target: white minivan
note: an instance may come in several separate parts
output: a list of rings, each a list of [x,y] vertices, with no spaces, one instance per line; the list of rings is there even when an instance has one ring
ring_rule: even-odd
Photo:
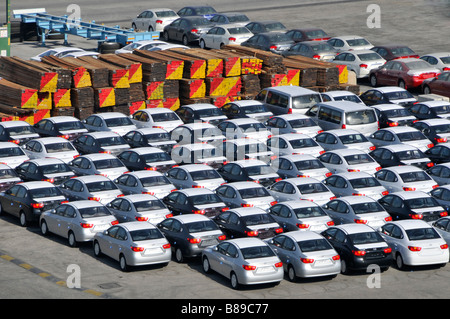
[[[352,129],[358,131],[367,137],[379,129],[379,124],[377,115],[373,108],[353,102],[347,101],[331,101],[329,102],[319,103],[309,109],[306,114],[313,118],[323,130],[344,129]]]

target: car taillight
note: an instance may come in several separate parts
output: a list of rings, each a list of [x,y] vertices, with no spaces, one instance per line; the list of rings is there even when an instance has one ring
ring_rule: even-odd
[[[232,41],[234,41],[232,42],[236,41],[236,38],[235,37],[231,37],[227,40]]]
[[[155,195],[155,193],[154,192],[144,191],[141,193],[144,194]]]
[[[416,189],[417,188],[409,187],[403,187],[403,190],[406,191],[415,191]]]
[[[277,201],[274,201],[270,202],[270,205],[272,206],[278,203]]]
[[[376,149],[376,146],[370,146],[369,149],[370,150],[372,151]]]
[[[170,243],[166,244],[165,243],[162,247],[164,248],[162,249],[170,249],[171,247]]]
[[[99,153],[110,154],[111,154],[111,151],[99,151]]]
[[[270,45],[270,50],[277,50],[277,46],[276,45],[272,45],[271,47]]]
[[[283,263],[282,262],[278,262],[273,265],[277,268],[279,268],[283,266]]]
[[[320,58],[320,55],[315,55],[314,54],[313,59],[320,60],[321,56]]]
[[[329,226],[334,226],[335,225],[334,221],[330,221],[326,223],[328,227]]]
[[[363,256],[366,254],[366,251],[362,250],[353,250],[352,253],[356,256],[360,256],[358,257]]]
[[[432,162],[430,162],[425,165],[430,168],[434,166],[434,163]]]
[[[367,222],[367,220],[359,219],[354,219],[354,222],[358,224],[366,224]]]
[[[205,214],[205,210],[192,210],[192,213],[196,214],[200,214],[204,215]]]
[[[382,196],[388,195],[389,193],[389,191],[384,191],[380,194],[382,194]]]
[[[366,68],[369,66],[366,64],[360,64],[359,66],[362,68]]]
[[[330,200],[333,200],[337,198],[336,196],[332,196],[331,198],[330,196]]]
[[[421,214],[410,214],[408,215],[412,218],[410,219],[422,219],[423,217],[423,215]]]
[[[360,172],[360,170],[358,169],[347,169],[348,172]]]
[[[222,241],[226,239],[226,235],[222,235],[218,237],[218,240]]]
[[[144,250],[144,248],[142,247],[131,246],[130,249],[135,252],[143,252]]]
[[[173,214],[171,213],[166,215],[165,214],[165,218],[168,218],[173,217]]]
[[[327,177],[328,177],[332,175],[332,174],[333,173],[329,172],[324,175]]]
[[[204,186],[198,185],[192,185],[192,188],[206,188]]]
[[[416,251],[421,251],[422,248],[421,247],[413,246],[408,246],[408,249],[411,251],[418,252]]]
[[[93,224],[85,223],[80,223],[80,226],[83,228],[93,228],[94,225]]]
[[[250,237],[254,237],[258,236],[259,232],[258,234],[258,231],[245,231],[245,234]]]
[[[308,264],[309,263],[314,263],[314,259],[308,258],[300,258],[300,260],[304,263]]]
[[[448,247],[448,244],[444,244],[439,247],[442,249],[448,249],[449,245]]]
[[[340,255],[336,255],[332,257],[332,260],[336,260],[334,261],[340,260]]]
[[[88,197],[88,200],[100,201],[100,198],[96,197]]]
[[[427,143],[427,148],[431,148],[435,145],[432,143],[428,144]]]
[[[384,249],[384,253],[386,253],[387,254],[392,252],[392,248],[389,247]]]
[[[388,222],[393,220],[391,216],[389,216],[383,219],[387,222]]]
[[[376,171],[378,171],[382,169],[382,167],[380,166],[378,167],[376,167]]]
[[[33,203],[31,204],[33,208],[42,208],[44,207],[44,203]]]
[[[447,138],[435,138],[436,142],[439,143],[446,143],[447,142]]]
[[[135,219],[138,221],[144,222],[142,221],[148,221],[148,217],[140,217],[136,216]]]
[[[54,179],[52,178],[48,178],[50,179],[42,179],[42,181],[46,181],[52,183],[54,183]]]
[[[158,24],[162,24],[164,22],[161,20],[156,20],[157,25]]]
[[[117,220],[115,220],[110,223],[111,225],[115,225],[119,224],[119,221]]]
[[[20,142],[20,141],[15,139],[13,140],[9,140],[9,142],[13,143],[18,145]]]
[[[359,193],[352,193],[352,196],[365,196],[365,194]]]
[[[283,228],[279,227],[281,228],[277,228],[275,229],[275,233],[280,234],[278,233],[283,233]]]
[[[201,239],[199,238],[187,238],[188,242],[192,244],[199,244],[201,241]]]
[[[196,28],[190,30],[192,31],[189,32],[194,33],[198,33],[198,29],[194,29]]]
[[[346,125],[344,124],[342,124],[341,127],[342,129],[346,129]]]
[[[255,205],[251,204],[241,204],[242,207],[252,207]]]
[[[309,228],[309,224],[303,224],[297,223],[296,226],[300,229],[305,229]]]
[[[399,123],[397,122],[390,122],[389,121],[388,126],[393,127],[399,126]]]
[[[443,217],[448,216],[448,212],[446,211],[444,211],[440,213],[440,216]]]
[[[57,136],[65,139],[69,139],[69,135],[59,135]]]
[[[158,169],[155,167],[149,167],[147,166],[143,169],[151,171],[155,171]]]
[[[256,270],[256,266],[250,265],[245,265],[241,266],[246,270],[249,271]]]

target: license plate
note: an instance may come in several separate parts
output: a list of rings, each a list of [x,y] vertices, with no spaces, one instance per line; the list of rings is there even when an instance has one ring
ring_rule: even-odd
[[[108,224],[104,224],[102,225],[98,225],[94,226],[94,230],[99,231],[105,230],[108,229],[109,225]]]
[[[257,269],[257,273],[266,273],[271,272],[273,271],[273,267],[269,266],[265,267],[258,267]]]
[[[162,253],[162,249],[160,247],[158,248],[153,248],[145,249],[144,254],[145,255],[153,255]]]
[[[331,260],[329,259],[325,259],[321,260],[316,260],[314,265],[317,266],[326,266],[332,264]]]

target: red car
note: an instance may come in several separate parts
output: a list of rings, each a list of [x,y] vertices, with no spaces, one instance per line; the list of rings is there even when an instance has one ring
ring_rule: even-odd
[[[369,75],[370,84],[373,86],[398,86],[407,89],[420,87],[424,80],[430,78],[434,78],[440,74],[440,70],[431,66],[430,64],[425,61],[415,58],[404,58],[406,59],[388,61],[384,65],[377,69],[372,70]]]
[[[425,80],[422,84],[422,89],[424,94],[436,94],[441,95],[446,97],[450,97],[450,71],[448,72],[444,72],[437,76],[437,77]]]
[[[418,55],[410,48],[406,46],[398,44],[390,44],[392,45],[387,45],[375,46],[370,49],[376,52],[387,61],[398,59],[409,58],[419,58],[419,55]]]

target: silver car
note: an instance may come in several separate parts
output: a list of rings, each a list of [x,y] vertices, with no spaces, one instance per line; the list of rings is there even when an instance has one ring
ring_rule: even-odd
[[[74,159],[68,163],[69,167],[73,170],[75,174],[79,176],[92,175],[100,175],[108,177],[112,179],[116,178],[127,171],[128,169],[117,157],[111,154],[103,153],[93,153],[79,156]]]
[[[267,145],[272,152],[278,156],[288,155],[305,154],[311,155],[316,157],[325,152],[325,151],[313,138],[308,135],[300,133],[288,133],[280,135],[271,137],[267,140]]]
[[[117,219],[121,222],[130,222],[134,221],[147,222],[151,223],[155,225],[165,219],[172,216],[172,214],[160,199],[148,194],[136,194],[132,195],[127,195],[114,199],[106,205]]]
[[[98,257],[103,254],[116,260],[119,261],[119,265],[122,271],[128,271],[130,267],[157,264],[166,264],[170,262],[171,258],[171,245],[161,232],[153,225],[148,223],[134,222],[119,224],[111,227],[105,231],[98,233],[94,236],[93,243],[94,254]]]
[[[320,232],[335,224],[333,221],[318,204],[304,200],[295,200],[291,201],[287,201],[275,204],[275,205],[268,209],[268,213],[282,226],[285,232],[301,230],[302,231],[309,231]]]
[[[297,200],[305,200],[312,201],[320,205],[324,204],[330,200],[336,198],[335,194],[325,185],[317,179],[306,177],[300,177],[298,178],[290,178],[277,182],[269,187],[270,194],[279,202]]]
[[[370,155],[365,152],[361,150],[355,149],[338,149],[336,150],[328,151],[318,157],[322,164],[329,169],[331,173],[352,172],[365,172],[371,174],[373,174],[382,168]]]
[[[367,39],[361,36],[357,35],[341,35],[343,36],[338,36],[330,38],[327,42],[340,52],[350,50],[348,51],[359,50],[370,50],[373,46]]]
[[[52,233],[68,239],[68,243],[72,247],[76,246],[78,242],[84,242],[91,241],[97,232],[101,232],[119,222],[104,205],[96,201],[84,200],[79,200],[65,203],[51,210],[46,211],[41,214],[39,222],[41,232],[44,236]]]
[[[228,207],[232,208],[247,207],[257,207],[265,210],[276,204],[276,200],[265,187],[255,182],[247,181],[235,182],[225,184],[220,186],[216,189],[216,193]]]
[[[441,164],[435,165],[427,170],[427,173],[435,180],[437,184],[441,186],[450,184],[450,163],[443,163]]]
[[[127,172],[118,177],[114,182],[118,187],[125,195],[136,194],[149,194],[161,199],[167,195],[172,191],[176,190],[176,187],[161,173],[156,171],[142,170],[143,171]]]
[[[177,189],[190,188],[206,188],[214,190],[219,186],[226,182],[215,169],[207,165],[201,164],[187,164],[181,166],[170,169],[166,174],[166,176],[169,180]]]
[[[267,243],[257,238],[239,238],[222,242],[219,244],[205,248],[202,253],[202,263],[204,272],[208,273],[212,270],[225,277],[230,279],[231,287],[236,290],[242,285],[248,285],[272,283],[279,283],[284,277],[283,264],[279,258]]]
[[[122,113],[118,112],[104,112],[91,115],[82,121],[84,125],[90,132],[101,131],[112,131],[117,133],[122,136],[129,132],[129,131],[137,129],[129,117]]]
[[[447,212],[450,211],[450,185],[442,185],[432,190],[429,194],[437,201],[439,205],[443,207]]]
[[[377,53],[371,50],[358,50],[356,51],[344,51],[339,54],[334,58],[333,63],[347,66],[347,70],[355,72],[357,78],[359,79],[368,77],[371,70],[376,69],[383,65],[387,61]]]
[[[304,154],[302,155],[291,155],[281,156],[276,159],[272,161],[271,165],[281,177],[285,178],[298,177],[310,177],[322,180],[327,177],[332,175],[329,169],[324,166],[320,160],[313,156]]]
[[[182,120],[179,117],[175,112],[169,109],[165,108],[146,108],[148,109],[139,110],[135,111],[130,117],[132,122],[138,128],[159,128],[163,129],[168,132],[170,132],[177,127],[183,124]]]
[[[56,157],[62,160],[66,163],[72,160],[80,154],[75,148],[72,143],[64,138],[60,137],[44,137],[31,140],[22,145],[22,148],[25,153],[22,158],[30,157],[28,158],[33,159],[48,157]],[[8,161],[13,161],[12,157],[5,162],[12,167],[12,164],[8,164]],[[0,151],[3,155],[5,151]],[[9,142],[4,142],[0,144],[8,143]],[[18,157],[14,157],[14,159],[18,159]]]
[[[187,144],[181,145],[174,147],[171,153],[171,157],[175,163],[180,164],[206,164],[215,168],[219,168],[223,166],[224,162],[226,162],[226,158],[220,154],[214,146],[209,144],[201,143],[195,143],[193,144]]]
[[[351,101],[357,103],[359,103],[365,105],[365,103],[360,99],[358,95],[352,92],[344,90],[335,90],[333,91],[329,91],[322,93],[321,92],[322,99],[324,102],[333,101],[343,101],[343,100],[347,101]]]
[[[398,126],[394,127],[384,128],[375,132],[369,136],[369,139],[372,144],[377,147],[396,144],[404,144],[414,146],[423,152],[433,147],[434,146],[433,142],[428,139],[422,132],[415,128],[406,126]]]
[[[446,216],[441,218],[434,222],[433,223],[432,225],[435,229],[441,236],[446,242],[448,244],[450,244],[450,216]]]
[[[162,32],[165,26],[169,24],[173,21],[179,17],[177,13],[171,9],[165,8],[156,8],[145,10],[138,15],[132,21],[132,28],[139,30],[153,32],[153,31]]]
[[[221,130],[223,135],[228,139],[240,139],[244,138],[257,140],[263,142],[265,142],[270,135],[272,134],[270,130],[261,122],[251,118],[238,118],[222,121],[217,127]]]
[[[374,144],[368,140],[369,139],[359,132],[359,131],[351,129],[335,129],[322,132],[318,134],[314,137],[315,141],[326,151],[340,149],[346,149],[348,148],[361,150],[367,152],[374,150],[375,148]]]
[[[429,176],[427,172],[418,167],[407,165],[387,167],[379,171],[374,175],[381,185],[383,185],[389,192],[406,191],[418,191],[429,192],[438,186],[436,182]]]
[[[321,127],[317,125],[317,123],[308,116],[303,114],[294,114],[288,114],[273,116],[265,122],[266,127],[271,131],[273,135],[279,135],[289,133],[302,133],[310,136],[314,136],[322,131]]]
[[[15,170],[10,167],[6,164],[0,163],[0,192],[2,192],[6,190],[17,183],[22,182],[22,180],[18,175]]]
[[[450,52],[437,52],[433,53],[425,54],[419,58],[427,62],[433,66],[439,69],[440,69],[441,72],[450,71]]]
[[[367,196],[377,200],[389,193],[387,189],[373,176],[364,172],[349,172],[345,173],[341,173],[335,174],[325,179],[323,182],[336,196]]]
[[[377,201],[372,198],[363,196],[343,196],[330,201],[321,207],[325,210],[325,211],[333,220],[337,224],[349,224],[354,223],[361,224],[365,224],[375,229],[382,226],[388,221],[392,221],[392,217],[387,212]]]
[[[321,235],[314,232],[293,231],[288,233],[278,235],[266,241],[282,261],[284,270],[287,274],[290,281],[294,282],[298,277],[303,278],[334,276],[338,275],[341,270],[340,256],[327,240]]]

